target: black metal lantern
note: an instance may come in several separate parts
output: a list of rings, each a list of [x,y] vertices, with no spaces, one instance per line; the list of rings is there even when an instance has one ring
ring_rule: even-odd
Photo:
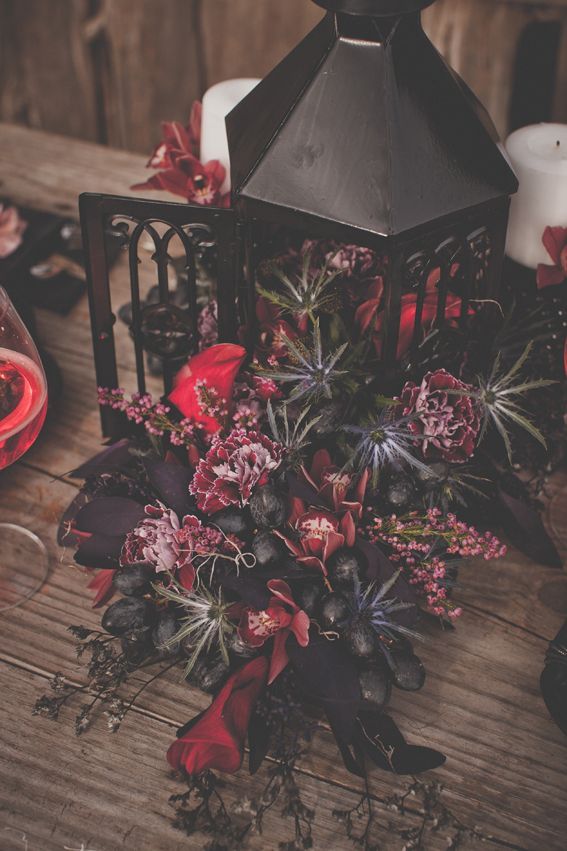
[[[460,78],[447,65],[422,31],[419,12],[434,0],[314,0],[329,11],[322,21],[256,88],[227,118],[233,189],[233,209],[227,210],[99,196],[82,196],[82,218],[90,262],[89,277],[98,384],[117,384],[103,232],[110,222],[127,219],[135,224],[129,242],[133,310],[132,321],[140,387],[144,388],[144,338],[137,277],[138,243],[143,232],[155,241],[161,309],[171,312],[167,282],[168,242],[175,233],[183,243],[193,289],[196,245],[202,236],[217,243],[220,339],[234,340],[239,324],[252,325],[258,268],[287,240],[319,240],[371,249],[384,260],[384,309],[382,359],[392,363],[396,358],[402,299],[407,292],[416,295],[415,342],[419,340],[421,315],[432,270],[436,270],[436,322],[443,324],[448,293],[460,296],[460,322],[466,322],[471,299],[495,298],[500,282],[510,195],[517,190],[517,180],[498,146],[497,134],[486,112]],[[165,388],[172,378],[165,345]],[[113,412],[103,410],[106,432]],[[166,225],[165,236],[155,227],[158,221]],[[188,308],[195,323],[193,295]],[[180,316],[170,317],[179,330]]]

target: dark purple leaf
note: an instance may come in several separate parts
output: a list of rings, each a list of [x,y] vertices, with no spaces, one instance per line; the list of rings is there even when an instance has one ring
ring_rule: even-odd
[[[553,542],[546,531],[538,511],[522,499],[512,495],[499,486],[498,495],[501,524],[512,542],[520,550],[538,563],[557,568],[562,568],[562,560]]]
[[[345,739],[341,732],[341,728],[337,723],[332,711],[328,712],[328,707],[326,707],[327,715],[330,725],[345,766],[349,772],[357,776],[364,777],[366,773],[364,765],[364,755],[360,753],[360,748],[354,747],[350,740]]]
[[[249,771],[252,776],[258,771],[268,752],[270,741],[270,729],[267,720],[267,716],[258,712],[253,713],[248,730],[249,756]]]
[[[439,752],[430,748],[419,746],[409,745],[395,723],[389,716],[374,712],[360,712],[358,719],[357,741],[364,751],[380,768],[399,774],[416,774],[440,767],[446,760],[445,756]]]
[[[131,442],[127,439],[123,439],[114,443],[74,470],[69,475],[76,478],[86,478],[104,473],[127,469],[131,462],[132,458],[129,450]]]
[[[220,579],[220,583],[222,587],[231,591],[238,595],[241,601],[252,608],[259,610],[263,610],[268,607],[271,596],[264,580],[256,579],[241,572],[240,575],[232,574],[228,574]]]
[[[187,467],[180,464],[172,463],[156,459],[152,459],[145,462],[146,470],[151,484],[164,504],[175,511],[181,519],[188,514],[196,514],[196,504],[189,492],[189,485],[193,477],[193,472]]]
[[[57,534],[57,542],[59,546],[68,547],[75,547],[79,545],[81,539],[73,534],[72,526],[76,516],[81,508],[82,509],[89,499],[88,495],[80,491],[72,501],[60,519]]]
[[[286,647],[299,684],[308,697],[321,702],[331,722],[336,736],[346,743],[350,743],[354,730],[354,724],[361,699],[359,680],[354,661],[339,642],[327,640],[312,628],[308,647],[302,647],[295,641],[288,642]]]
[[[115,569],[119,567],[119,560],[120,554],[124,541],[124,536],[113,536],[98,534],[94,534],[81,544],[76,552],[74,557],[77,564],[90,568],[103,569]]]
[[[124,535],[135,528],[145,516],[144,507],[133,500],[123,497],[101,497],[90,502],[79,511],[76,517],[76,526],[81,531],[96,533],[112,536],[117,535]]]
[[[309,505],[317,505],[323,507],[327,507],[324,500],[320,496],[316,489],[303,479],[291,472],[286,475],[286,480],[288,484],[289,492],[290,497],[301,499]]]

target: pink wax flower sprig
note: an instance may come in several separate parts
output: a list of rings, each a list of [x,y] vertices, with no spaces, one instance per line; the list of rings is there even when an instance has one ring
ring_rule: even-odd
[[[124,413],[129,420],[137,425],[143,425],[149,435],[155,437],[161,437],[168,436],[172,446],[187,446],[194,443],[197,431],[194,421],[188,417],[176,422],[170,417],[171,407],[161,402],[155,402],[150,394],[133,394],[128,400],[125,389],[119,388],[113,389],[98,387],[98,404]]]
[[[374,543],[388,546],[390,560],[402,568],[408,580],[425,599],[428,607],[432,613],[441,616],[445,615],[452,619],[459,617],[463,611],[449,598],[449,589],[451,582],[451,557],[462,559],[480,557],[488,561],[506,556],[506,548],[492,532],[482,532],[460,520],[453,513],[443,514],[438,508],[432,508],[424,516],[414,513],[401,517],[394,515],[383,518],[375,517],[367,530],[368,537]]]

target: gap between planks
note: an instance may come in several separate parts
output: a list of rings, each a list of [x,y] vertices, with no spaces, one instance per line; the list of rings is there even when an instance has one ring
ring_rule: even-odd
[[[0,662],[15,670],[28,672],[47,681],[51,679],[53,674],[43,668],[15,658],[0,651]],[[361,794],[361,790],[358,786],[346,784],[301,767],[296,767],[294,770],[297,775],[315,780],[341,790],[347,791],[356,795]],[[134,704],[129,710],[141,716],[176,729],[182,726],[180,722],[166,716],[158,714]],[[493,845],[513,851],[528,851],[524,847],[494,836],[488,835],[484,841]],[[419,809],[413,808],[406,805],[405,810],[408,815],[421,817],[422,813]],[[65,676],[64,681],[74,687],[79,687],[84,684]],[[370,793],[370,797],[375,803],[384,805],[386,801],[375,794]],[[267,755],[266,760],[272,763],[277,762],[271,757]],[[453,792],[454,798],[459,799],[464,797]]]

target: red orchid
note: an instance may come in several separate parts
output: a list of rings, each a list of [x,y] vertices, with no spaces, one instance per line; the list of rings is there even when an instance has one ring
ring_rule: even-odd
[[[286,649],[286,642],[292,632],[300,646],[305,647],[309,642],[309,617],[294,601],[289,586],[282,580],[272,580],[267,583],[267,587],[273,594],[266,609],[261,611],[248,607],[242,609],[238,631],[239,636],[244,643],[251,647],[261,647],[273,635],[274,641],[268,679],[268,684],[272,683],[287,666],[289,659]]]
[[[191,154],[183,154],[176,151],[169,151],[166,158],[171,164],[166,170],[158,172],[143,183],[132,185],[133,190],[151,189],[168,191],[183,198],[192,203],[204,206],[230,206],[230,195],[221,195],[221,188],[225,180],[226,170],[217,159],[204,164]]]
[[[262,656],[254,659],[231,675],[208,709],[192,721],[182,736],[170,746],[167,755],[168,763],[176,770],[183,770],[192,775],[211,769],[233,774],[238,771],[242,763],[245,739],[253,710],[260,695],[265,688],[268,669],[268,660]]]
[[[233,344],[219,344],[203,351],[191,358],[176,376],[175,385],[169,399],[181,412],[186,417],[201,425],[210,434],[216,434],[221,428],[222,408],[227,416],[232,403],[234,381],[246,356],[246,351],[242,346]]]
[[[306,482],[314,488],[325,503],[329,505],[333,511],[340,514],[346,511],[352,512],[356,517],[360,518],[362,514],[363,503],[369,476],[368,470],[364,470],[358,478],[334,465],[328,450],[322,449],[315,453],[309,471],[305,467],[301,467],[301,473]],[[354,482],[356,482],[350,500],[348,495]]]
[[[178,122],[162,122],[162,140],[154,150],[147,165],[152,168],[163,170],[172,167],[172,156],[188,154],[197,157],[199,155],[201,132],[202,105],[199,101],[195,101],[192,106],[188,125],[185,127]]]
[[[548,253],[553,261],[553,265],[539,264],[537,272],[537,284],[539,289],[560,284],[564,282],[567,278],[567,228],[561,227],[547,227],[542,238],[543,243]]]
[[[319,570],[327,576],[326,562],[337,550],[345,546],[350,547],[354,545],[356,534],[355,524],[351,513],[347,512],[339,519],[335,514],[323,509],[312,507],[308,510],[302,499],[292,498],[292,513],[288,521],[297,534],[297,539],[292,539],[279,532],[275,532],[286,544],[288,548],[300,563]]]
[[[256,302],[256,314],[258,322],[257,337],[257,350],[278,359],[286,357],[287,353],[285,338],[292,340],[297,339],[298,335],[289,322],[281,318],[281,311],[264,297],[260,296]]]

